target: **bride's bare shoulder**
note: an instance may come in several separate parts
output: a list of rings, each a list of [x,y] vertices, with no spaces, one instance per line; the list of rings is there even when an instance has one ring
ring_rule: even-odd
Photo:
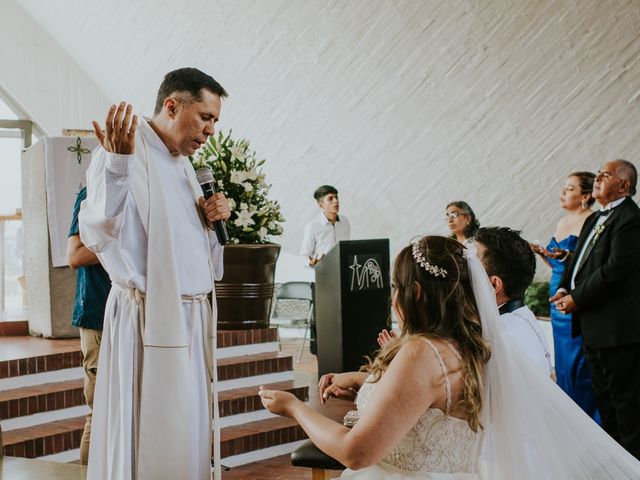
[[[440,358],[448,357],[448,346],[445,340],[431,338],[427,336],[419,335],[413,335],[404,342],[397,355],[399,361],[412,368],[417,368],[429,376],[437,375],[441,376]]]

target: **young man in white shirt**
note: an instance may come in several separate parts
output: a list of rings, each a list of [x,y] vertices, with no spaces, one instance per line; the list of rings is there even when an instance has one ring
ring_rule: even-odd
[[[523,352],[547,375],[551,376],[551,367],[550,352],[547,340],[534,314],[524,303],[524,295],[535,274],[535,256],[527,242],[520,236],[519,232],[506,227],[479,228],[474,235],[478,257],[482,263],[496,292],[496,299],[504,326],[505,333],[513,342],[519,350]]]
[[[342,240],[349,240],[350,236],[350,225],[348,219],[343,215],[339,215],[339,204],[338,191],[334,187],[327,185],[323,185],[314,192],[314,197],[321,211],[319,215],[305,226],[304,237],[300,255],[305,256],[308,260],[308,265],[314,267],[331,249],[336,243]]]

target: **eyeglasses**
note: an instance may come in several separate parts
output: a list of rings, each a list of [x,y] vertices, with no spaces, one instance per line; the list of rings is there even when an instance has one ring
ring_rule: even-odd
[[[454,220],[460,216],[461,215],[465,215],[464,213],[455,211],[451,211],[453,212],[447,212],[445,215],[445,220],[451,219]]]

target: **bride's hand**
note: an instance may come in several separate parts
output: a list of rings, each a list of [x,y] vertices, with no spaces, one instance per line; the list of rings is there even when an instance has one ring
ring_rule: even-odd
[[[263,406],[272,413],[283,416],[292,417],[293,413],[293,406],[300,400],[291,393],[277,390],[268,390],[261,386],[260,385],[259,392]]]
[[[378,343],[380,347],[383,347],[390,342],[390,341],[398,336],[396,332],[392,330],[388,330],[384,329],[379,333],[377,340]]]
[[[320,400],[323,405],[329,398],[334,397],[342,399],[351,400],[355,399],[357,390],[359,386],[353,377],[353,372],[345,372],[347,373],[335,374],[331,373],[323,375],[320,380],[318,385]]]

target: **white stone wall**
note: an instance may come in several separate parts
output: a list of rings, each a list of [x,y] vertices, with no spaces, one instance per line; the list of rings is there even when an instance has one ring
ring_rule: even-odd
[[[560,215],[557,193],[567,173],[576,169],[596,169],[604,160],[622,156],[640,164],[640,2],[633,0],[530,0],[404,1],[362,0],[198,1],[108,0],[103,2],[16,0],[111,98],[132,100],[139,111],[150,113],[158,84],[166,71],[180,66],[195,65],[216,77],[232,94],[223,107],[221,126],[250,139],[261,157],[266,157],[268,178],[288,220],[282,242],[285,254],[298,252],[304,223],[316,212],[311,193],[319,184],[332,183],[340,190],[344,213],[350,217],[354,238],[390,237],[393,253],[419,233],[446,231],[443,216],[447,201],[465,198],[473,207],[484,225],[497,224],[521,228],[528,239],[548,240]]]
[[[0,0],[0,91],[9,95],[8,103],[17,108],[20,118],[33,120],[37,126],[35,134],[61,135],[63,128],[89,129],[91,120],[104,117],[104,105],[109,101],[107,97],[76,63],[69,56],[33,19],[11,0]],[[72,13],[68,18],[73,21]]]

